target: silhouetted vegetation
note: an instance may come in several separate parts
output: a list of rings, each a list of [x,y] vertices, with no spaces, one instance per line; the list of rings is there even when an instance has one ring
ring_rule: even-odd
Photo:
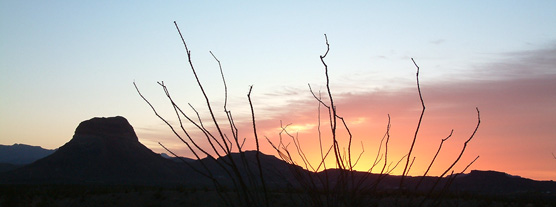
[[[227,118],[226,123],[222,123],[217,119],[212,105],[198,76],[191,58],[191,52],[188,48],[186,43],[176,22],[174,22],[186,51],[188,62],[191,70],[203,95],[210,117],[210,122],[213,128],[209,129],[195,108],[191,105],[188,105],[196,112],[193,116],[186,114],[182,108],[175,103],[169,91],[164,82],[158,82],[171,104],[179,123],[179,127],[177,129],[158,113],[155,108],[140,92],[135,83],[134,84],[140,96],[147,102],[154,112],[172,131],[185,145],[190,152],[200,161],[200,167],[196,167],[185,161],[183,163],[189,166],[194,170],[212,181],[217,192],[224,203],[229,206],[269,206],[269,201],[268,192],[260,160],[259,142],[256,127],[255,117],[250,95],[252,86],[247,95],[250,105],[252,116],[253,130],[256,146],[256,163],[251,163],[245,156],[243,148],[245,140],[239,137],[238,131],[231,112],[227,107],[227,86],[220,62],[215,56],[211,53],[214,58],[218,63],[224,87],[224,101],[223,110]],[[184,127],[184,122],[192,124],[203,134],[210,147],[204,148],[197,143],[200,142],[191,136],[191,132]],[[227,175],[225,179],[219,178],[213,173],[212,169],[208,167],[210,160],[216,160],[215,164]],[[229,193],[224,193],[227,188],[223,183],[231,180],[233,192],[237,195],[233,199]],[[232,157],[232,152],[239,152],[239,159]],[[169,150],[163,145],[158,143],[170,153],[177,157],[175,153]],[[231,135],[227,134],[224,130],[229,130]],[[183,138],[178,131],[186,135]],[[212,159],[205,159],[201,160],[202,157],[207,157]]]
[[[267,138],[268,142],[272,145],[282,160],[294,166],[301,164],[304,168],[291,167],[291,172],[295,178],[295,182],[288,185],[296,191],[295,195],[304,204],[311,206],[366,206],[376,193],[380,192],[378,187],[383,179],[402,162],[403,170],[398,187],[395,191],[403,192],[407,196],[411,191],[428,192],[422,196],[410,198],[410,202],[431,205],[427,201],[434,197],[436,204],[442,192],[446,191],[457,176],[453,169],[464,153],[468,144],[474,137],[480,124],[480,114],[477,107],[477,124],[475,130],[464,143],[460,153],[450,166],[438,177],[432,186],[428,186],[428,190],[422,190],[422,178],[417,185],[408,185],[405,179],[409,172],[415,158],[412,153],[418,138],[422,120],[426,109],[419,82],[419,66],[412,60],[417,69],[416,76],[416,84],[422,108],[421,112],[408,153],[391,168],[393,162],[388,160],[388,145],[390,137],[390,115],[385,135],[382,139],[373,165],[369,166],[369,173],[376,167],[381,168],[379,176],[370,180],[370,173],[362,175],[354,170],[363,152],[356,158],[352,156],[352,135],[348,126],[342,117],[338,114],[330,86],[329,69],[325,59],[330,49],[328,39],[325,34],[326,51],[320,58],[324,71],[326,86],[325,99],[320,92],[316,94],[309,84],[309,90],[319,105],[319,134],[318,141],[320,148],[321,160],[317,163],[310,163],[296,137],[290,134],[286,126],[282,126],[279,143],[274,143]],[[215,188],[222,200],[229,206],[269,206],[269,195],[260,160],[259,143],[255,115],[251,99],[252,85],[247,94],[252,120],[254,141],[256,146],[256,162],[253,163],[246,159],[243,147],[245,139],[240,139],[231,111],[227,107],[227,100],[228,92],[226,82],[220,61],[210,52],[218,64],[224,87],[224,101],[223,110],[228,120],[224,125],[217,119],[211,103],[198,76],[191,58],[191,54],[176,22],[174,22],[186,51],[189,67],[206,102],[206,106],[210,115],[211,128],[207,127],[197,111],[193,106],[189,105],[196,114],[188,116],[174,100],[164,82],[158,83],[162,88],[172,107],[179,122],[179,127],[175,127],[159,114],[153,105],[143,96],[135,83],[134,84],[139,94],[151,108],[157,117],[161,119],[195,156],[199,161],[202,155],[222,162],[215,162],[227,175],[233,184],[232,191],[236,193],[237,199],[233,199],[225,192],[226,188],[222,183],[222,179],[217,178],[203,161],[200,168],[195,167],[184,161],[188,165],[194,170],[213,181]],[[192,124],[203,134],[210,147],[204,148],[198,144],[198,138],[193,138],[190,131],[184,127],[184,122]],[[328,113],[329,132],[330,137],[322,138],[320,112],[322,106]],[[449,136],[441,141],[439,148],[424,175],[428,173],[442,148],[442,144],[452,135],[453,129]],[[348,131],[347,143],[340,143],[338,129]],[[289,137],[296,150],[290,150],[281,135]],[[325,160],[329,157],[336,161],[334,166],[327,166]],[[450,173],[450,179],[439,186],[441,179]],[[235,159],[231,156],[232,152],[239,152],[239,159]],[[323,146],[323,138],[331,142],[330,146]],[[294,154],[298,155],[302,163],[297,163]],[[228,128],[231,135],[225,132],[224,127]],[[465,171],[475,160],[460,172]],[[177,157],[175,153],[160,145]],[[376,166],[381,162],[385,163],[381,166]],[[184,138],[180,133],[186,134]]]
[[[187,187],[136,186],[130,185],[0,185],[0,206],[13,207],[42,206],[88,206],[92,207],[119,206],[130,206],[143,207],[162,206],[167,207],[190,206],[216,207],[226,205],[219,198],[215,189]],[[480,195],[468,193],[445,193],[439,206],[467,207],[482,206],[554,206],[556,198],[553,194],[528,193],[511,195]],[[377,192],[368,196],[366,206],[410,206],[410,196],[421,197],[426,195],[416,193],[412,194],[396,192]],[[291,196],[291,192],[269,191],[269,206],[276,207],[297,207],[303,198]],[[233,197],[234,193],[224,191]]]

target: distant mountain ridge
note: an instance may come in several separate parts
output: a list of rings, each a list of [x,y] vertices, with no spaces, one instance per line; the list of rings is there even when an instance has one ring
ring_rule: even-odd
[[[538,181],[518,176],[510,175],[506,173],[494,171],[485,171],[473,170],[467,174],[459,175],[454,182],[451,187],[459,191],[480,193],[483,194],[513,194],[518,193],[539,192],[556,195],[556,182],[552,181]]]
[[[215,177],[222,178],[222,184],[230,184],[225,170],[217,167],[231,159],[238,160],[244,157],[249,164],[248,169],[241,168],[242,176],[258,176],[258,174],[244,172],[258,172],[256,165],[256,151],[246,151],[242,154],[236,153],[216,159],[208,158],[197,160],[187,158],[181,159],[155,153],[140,143],[132,127],[124,117],[110,117],[108,118],[95,118],[84,121],[76,128],[75,133],[71,140],[55,151],[42,151],[50,154],[32,163],[8,172],[0,173],[0,183],[23,184],[67,183],[84,184],[128,184],[151,185],[169,184],[176,185],[200,185],[211,186],[211,181],[192,170],[190,166],[201,171],[210,171]],[[550,181],[537,181],[494,171],[480,171],[474,170],[467,174],[459,174],[453,182],[450,189],[456,192],[467,192],[487,194],[510,194],[528,192],[546,193],[556,196],[556,182]],[[310,173],[297,166],[291,165],[273,156],[260,153],[263,175],[270,186],[280,187],[297,181],[292,174],[292,169],[299,172],[309,173],[314,177],[323,176],[324,172]],[[382,178],[380,189],[398,189],[400,176],[388,175]],[[422,177],[406,177],[408,189],[415,185]],[[368,182],[373,182],[379,175],[362,172],[355,172],[357,176],[370,176]],[[425,190],[437,177],[426,177],[423,185]],[[43,149],[26,145],[14,145],[12,146],[28,149]],[[330,176],[340,172],[336,169],[330,169],[325,172]],[[443,178],[442,183],[446,182],[448,178]]]
[[[24,165],[29,164],[37,160],[45,157],[55,152],[56,149],[51,150],[49,149],[45,149],[39,146],[32,146],[24,144],[14,144],[12,145],[0,145],[0,163],[6,163],[16,165]]]

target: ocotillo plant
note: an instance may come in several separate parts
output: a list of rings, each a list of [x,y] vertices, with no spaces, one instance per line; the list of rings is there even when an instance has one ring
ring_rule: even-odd
[[[183,162],[189,166],[194,170],[212,181],[216,190],[223,201],[227,206],[269,206],[268,193],[264,178],[260,160],[260,154],[258,137],[256,129],[254,112],[251,101],[251,86],[247,96],[251,110],[252,116],[253,132],[256,144],[256,168],[258,172],[253,172],[249,162],[245,156],[243,148],[244,140],[240,138],[231,112],[227,107],[227,87],[222,67],[219,60],[211,53],[214,58],[218,63],[224,87],[225,100],[223,108],[225,114],[227,118],[227,123],[222,123],[217,119],[213,107],[193,64],[191,57],[191,53],[176,22],[174,22],[176,28],[184,45],[189,65],[205,101],[213,128],[206,127],[202,119],[196,109],[190,105],[195,113],[195,116],[188,115],[182,109],[174,100],[164,82],[157,82],[162,88],[174,111],[179,123],[179,129],[176,129],[173,125],[157,112],[156,108],[143,96],[135,83],[134,84],[137,91],[142,98],[151,108],[157,117],[163,121],[172,131],[177,138],[184,143],[187,148],[197,159],[201,161],[201,168],[195,167],[185,161]],[[231,193],[236,195],[235,197],[227,193],[227,188],[222,182],[201,159],[201,157],[208,157],[212,160],[220,160],[215,162],[219,168],[225,172],[229,180],[233,183]],[[184,127],[184,122],[188,122],[196,127],[197,132],[201,132],[206,140],[210,147],[207,148],[200,145],[197,140],[192,137],[192,132]],[[236,152],[240,155],[239,159],[234,159],[231,152]],[[231,133],[231,138],[224,131],[224,127],[228,127]],[[164,148],[175,156],[178,156],[163,145],[158,143]],[[185,137],[179,134],[177,130],[181,130]]]
[[[281,126],[280,140],[277,144],[267,139],[283,160],[291,164],[299,164],[305,167],[306,171],[294,168],[299,183],[306,193],[307,202],[314,206],[355,206],[366,205],[364,200],[376,192],[381,181],[388,175],[405,159],[404,169],[399,184],[398,190],[407,190],[405,179],[415,159],[412,155],[426,109],[421,90],[419,79],[419,67],[413,59],[411,59],[417,69],[416,76],[416,83],[422,109],[419,117],[411,144],[407,154],[397,161],[393,167],[388,166],[388,145],[390,138],[390,115],[388,115],[388,121],[385,134],[380,143],[377,155],[372,165],[368,166],[368,173],[361,175],[354,170],[360,159],[362,151],[356,159],[352,159],[352,144],[353,136],[343,117],[338,114],[331,91],[329,73],[329,68],[325,61],[330,49],[328,39],[325,34],[325,41],[327,48],[324,54],[319,57],[324,69],[324,75],[326,83],[326,94],[327,100],[323,99],[320,93],[316,94],[309,85],[310,92],[319,104],[318,125],[318,140],[321,158],[315,163],[310,163],[299,143],[299,138],[288,133],[287,126]],[[453,162],[436,180],[424,198],[419,205],[423,205],[425,200],[429,199],[436,190],[442,178],[453,169],[464,153],[468,143],[473,139],[480,125],[480,114],[477,107],[477,124],[473,132],[465,142],[461,151],[458,156]],[[330,146],[323,146],[323,139],[321,135],[321,121],[320,112],[322,106],[328,112],[329,136]],[[445,141],[452,136],[453,130],[446,138],[442,139],[439,147],[422,178],[426,176],[433,165]],[[372,182],[368,182],[372,171],[381,161],[384,163],[378,175]],[[341,126],[347,133],[347,143],[340,143],[338,130]],[[282,137],[283,133],[288,136],[296,149],[290,150]],[[449,179],[441,189],[441,193],[446,191],[455,178],[457,174]],[[327,167],[325,160],[330,156],[335,162],[334,167]],[[414,186],[414,190],[418,190],[421,184],[422,179]],[[478,157],[478,156],[461,172],[463,173]],[[295,161],[294,155],[298,156],[301,163]],[[335,173],[330,173],[327,169],[336,169]],[[323,176],[316,173],[322,171]],[[348,149],[343,151],[340,149]]]
[[[288,125],[281,125],[280,142],[274,142],[266,138],[282,160],[292,165],[298,165],[303,168],[291,167],[292,173],[297,181],[291,185],[298,189],[290,195],[300,198],[302,203],[311,206],[365,206],[368,199],[381,190],[378,185],[396,168],[402,163],[403,169],[397,190],[402,193],[412,190],[421,190],[422,178],[416,185],[410,186],[405,182],[415,158],[412,154],[419,136],[419,132],[426,109],[421,90],[419,79],[419,66],[411,59],[416,69],[416,83],[422,109],[407,154],[398,160],[392,161],[389,156],[390,128],[390,115],[374,161],[368,167],[367,172],[359,172],[354,169],[359,163],[363,150],[356,156],[352,156],[353,136],[347,123],[337,110],[330,85],[329,68],[325,60],[330,50],[328,39],[325,34],[326,51],[320,58],[324,71],[326,86],[324,98],[321,92],[315,93],[309,84],[309,92],[318,104],[318,136],[315,141],[319,143],[320,151],[320,159],[315,164],[309,161],[297,136],[292,135],[288,130]],[[198,168],[186,162],[192,169],[211,180],[222,201],[229,206],[270,206],[269,190],[265,181],[265,177],[260,158],[260,146],[256,118],[251,99],[252,85],[247,94],[251,116],[251,121],[256,149],[256,163],[251,163],[245,156],[244,145],[245,139],[240,139],[231,111],[227,108],[228,91],[221,63],[211,51],[212,56],[218,64],[224,88],[224,100],[223,111],[228,119],[224,122],[218,120],[214,109],[192,62],[191,53],[176,22],[174,23],[184,46],[189,66],[205,101],[211,127],[206,126],[196,109],[190,105],[195,114],[190,116],[175,102],[164,82],[158,82],[168,99],[178,121],[179,128],[169,123],[143,95],[135,83],[136,91],[151,108],[155,115],[165,123],[177,137],[199,161],[203,156],[222,161],[216,163],[232,182],[231,192],[203,161]],[[426,191],[425,196],[416,197],[418,205],[428,205],[425,201],[439,198],[442,192],[446,191],[457,175],[452,169],[459,162],[469,143],[474,137],[480,125],[480,114],[477,107],[477,124],[473,132],[465,142],[457,158],[443,172]],[[193,132],[185,127],[184,123],[192,124],[208,144],[208,147],[203,147],[196,138],[192,137]],[[442,139],[436,152],[423,176],[427,176],[445,142],[452,136],[453,130],[446,138]],[[321,112],[323,108],[328,115],[327,119],[328,127],[321,126]],[[449,180],[439,187],[441,179],[450,172]],[[341,138],[338,130],[346,130],[347,138]],[[232,152],[239,152],[240,158],[235,160],[232,156]],[[327,158],[334,160],[333,166],[327,166]],[[375,168],[381,169],[377,176],[371,174]],[[324,127],[328,132],[326,137],[321,132]],[[288,148],[290,141],[295,149],[291,150]],[[176,157],[177,155],[160,144]],[[466,170],[476,159],[462,171]],[[341,140],[347,140],[345,144]]]

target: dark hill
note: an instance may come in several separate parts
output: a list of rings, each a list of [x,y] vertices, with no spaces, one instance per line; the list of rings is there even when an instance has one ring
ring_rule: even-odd
[[[79,124],[72,139],[52,154],[33,163],[11,171],[0,174],[0,183],[27,184],[44,184],[48,183],[65,184],[139,184],[147,185],[178,184],[213,186],[211,181],[189,167],[193,167],[203,172],[209,172],[223,185],[232,185],[234,170],[229,166],[233,160],[242,179],[252,181],[256,183],[261,181],[257,161],[257,151],[246,151],[242,153],[234,153],[216,159],[208,158],[198,160],[188,159],[166,158],[153,152],[139,142],[133,128],[124,117],[112,117],[110,118],[94,118],[83,122]],[[473,171],[468,174],[458,174],[449,189],[453,192],[463,192],[483,194],[511,195],[523,193],[540,193],[548,195],[556,195],[556,183],[551,181],[536,181],[493,171]],[[336,183],[338,177],[344,173],[336,168],[317,173],[308,172],[295,165],[290,165],[274,156],[258,153],[264,178],[267,185],[274,188],[287,187],[299,187],[306,183],[318,183],[326,178],[328,184]],[[354,178],[373,189],[375,185],[379,191],[413,190],[421,181],[421,177],[407,177],[403,189],[399,189],[400,176],[369,174],[365,172],[353,172]],[[417,191],[428,192],[438,177],[425,177]],[[450,178],[442,178],[436,188],[440,189]],[[12,169],[18,166],[9,165],[5,166],[0,165],[0,168]]]
[[[527,193],[539,193],[556,194],[556,183],[552,181],[537,181],[507,174],[502,172],[490,171],[482,171],[474,170],[467,174],[459,175],[452,185],[452,189],[454,189],[463,192],[470,192],[484,194],[497,194],[501,195]]]
[[[8,182],[23,183],[137,183],[150,184],[174,182],[184,182],[183,169],[174,162],[161,157],[140,143],[132,127],[126,119],[120,116],[107,118],[94,118],[83,122],[79,124],[72,139],[52,154],[31,164],[15,170],[8,177]]]
[[[257,159],[257,151],[245,151],[242,153],[232,153],[214,160],[213,158],[205,158],[201,160],[211,171],[216,177],[224,178],[228,181],[231,179],[229,174],[225,173],[227,169],[232,175],[234,171],[230,165],[232,158],[238,170],[245,180],[252,179],[256,182],[260,182],[260,177]],[[297,183],[293,173],[293,169],[306,172],[301,167],[288,164],[274,156],[265,154],[261,152],[259,156],[261,167],[266,184],[269,186],[277,188]],[[200,169],[203,169],[198,160],[195,166]],[[223,184],[232,184],[228,182],[223,182]]]
[[[41,147],[22,144],[14,144],[10,146],[6,145],[0,145],[0,163],[5,163],[15,165],[24,165],[29,164],[37,160],[45,157],[55,152],[55,150],[44,149]]]

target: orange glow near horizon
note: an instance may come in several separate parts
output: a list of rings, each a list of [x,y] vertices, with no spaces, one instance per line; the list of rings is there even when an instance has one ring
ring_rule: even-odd
[[[454,134],[443,145],[442,149],[428,175],[435,176],[441,175],[454,161],[461,151],[464,143],[471,135],[477,124],[477,113],[474,107],[478,106],[481,114],[481,125],[457,165],[446,174],[459,173],[478,156],[481,156],[465,173],[475,169],[482,170],[493,170],[540,180],[553,180],[556,176],[556,160],[551,156],[551,152],[556,151],[556,142],[553,137],[556,129],[549,123],[555,123],[556,112],[549,104],[555,102],[554,98],[530,93],[538,88],[556,85],[556,77],[551,76],[532,80],[509,81],[486,85],[479,82],[467,87],[458,87],[457,85],[423,86],[423,94],[427,108],[423,120],[410,161],[416,158],[408,175],[415,176],[423,175],[434,156],[442,139],[446,138],[453,128]],[[339,119],[337,125],[337,137],[342,155],[349,157],[347,151],[351,151],[352,162],[358,164],[353,168],[358,171],[367,171],[376,163],[371,172],[379,173],[384,166],[385,141],[380,144],[382,138],[385,134],[389,115],[391,124],[386,167],[385,171],[392,170],[391,174],[398,175],[402,173],[407,161],[404,157],[408,152],[417,124],[421,108],[415,88],[394,93],[341,94],[336,97],[337,114],[344,118],[352,135],[351,148],[348,148],[349,136]],[[280,141],[281,123],[292,137],[282,132],[281,139],[293,155],[297,164],[310,170],[321,171],[322,167],[318,168],[321,158],[321,142],[324,155],[332,144],[328,112],[321,107],[321,122],[319,126],[317,101],[314,100],[293,104],[300,107],[287,107],[282,114],[268,119],[257,118],[257,127],[261,150],[265,154],[278,155],[265,138],[277,145]],[[246,137],[244,149],[255,149],[251,122],[237,122],[241,133],[240,137]],[[304,163],[299,154],[292,138],[295,138],[309,163]],[[327,168],[335,168],[334,155],[329,154],[325,163]],[[525,108],[533,102],[542,108]],[[181,146],[180,142],[169,148]],[[180,152],[187,154],[182,146]],[[515,96],[527,97],[527,99],[516,98]],[[378,162],[375,163],[379,147]],[[321,140],[319,142],[319,128]],[[399,162],[398,167],[392,169]]]
[[[418,115],[417,113],[414,119],[392,117],[390,135],[387,151],[388,155],[384,158],[386,150],[386,137],[383,141],[382,148],[380,143],[386,132],[387,118],[383,119],[383,124],[362,121],[370,118],[360,117],[356,119],[355,124],[348,125],[352,134],[351,147],[349,147],[349,136],[344,128],[338,122],[337,137],[343,159],[349,159],[348,151],[350,151],[352,164],[356,164],[353,170],[362,171],[368,171],[372,169],[372,173],[379,173],[383,170],[392,174],[401,174],[406,164],[406,157],[404,157],[408,152],[416,126]],[[323,170],[317,167],[322,159],[321,154],[325,154],[332,144],[329,121],[321,123],[322,150],[320,146],[318,131],[297,131],[288,127],[288,132],[297,140],[299,145],[310,164],[305,165],[295,148],[293,138],[282,135],[285,145],[289,145],[290,152],[296,156],[298,165],[317,171]],[[433,128],[448,128],[439,124],[428,122],[436,127],[421,126],[421,130],[418,136],[416,145],[412,154],[411,160],[416,157],[415,162],[412,166],[409,175],[422,175],[428,166],[430,161],[436,152],[441,139],[446,137],[449,133],[449,129],[445,132],[441,131],[435,132]],[[461,146],[466,139],[463,135],[455,134],[452,142],[445,142],[442,150],[434,165],[428,175],[439,175],[451,164],[451,160],[455,159],[461,150]],[[336,168],[335,156],[331,152],[325,160],[327,168]],[[458,171],[458,167],[462,168],[469,163],[462,163],[475,157],[466,154],[454,171]],[[382,152],[376,156],[380,147]],[[280,139],[270,139],[275,142]],[[387,166],[383,164],[386,158]],[[346,122],[351,122],[346,118]],[[310,125],[306,123],[300,125]],[[280,133],[276,130],[275,134]],[[400,163],[394,168],[398,162]]]

